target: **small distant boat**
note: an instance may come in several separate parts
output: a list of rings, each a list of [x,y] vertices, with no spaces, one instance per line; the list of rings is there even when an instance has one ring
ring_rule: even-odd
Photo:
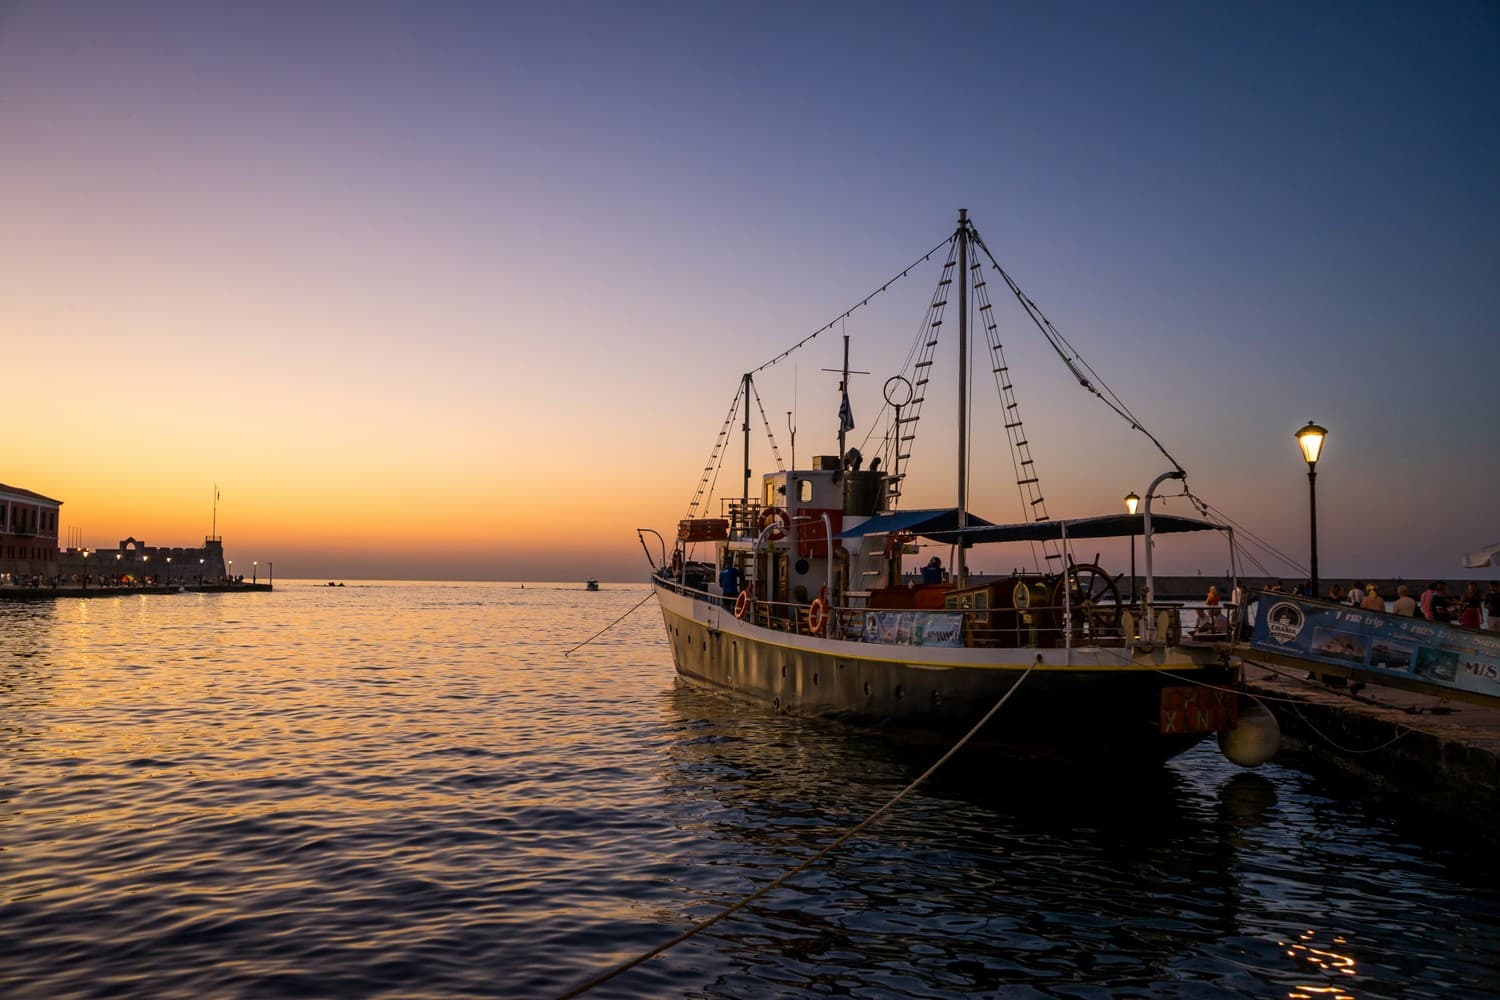
[[[591,591],[598,591],[600,588],[598,579],[590,579],[586,581],[586,590]]]

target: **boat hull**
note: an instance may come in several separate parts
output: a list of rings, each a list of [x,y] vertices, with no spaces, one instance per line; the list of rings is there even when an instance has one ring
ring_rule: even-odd
[[[975,738],[974,745],[1030,756],[1111,761],[1164,760],[1193,747],[1212,731],[1199,719],[1164,719],[1164,690],[1186,686],[1230,686],[1236,679],[1230,668],[1180,650],[1071,649],[934,649],[837,640],[782,632],[741,621],[712,600],[697,599],[658,581],[657,591],[677,672],[686,681],[705,690],[782,713],[835,720],[856,726],[878,727],[904,739],[950,744],[966,733],[1016,685],[1015,694]]]

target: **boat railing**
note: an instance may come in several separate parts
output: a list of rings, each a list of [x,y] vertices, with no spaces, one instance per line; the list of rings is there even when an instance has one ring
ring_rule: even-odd
[[[811,602],[758,600],[747,601],[742,618],[754,624],[782,632],[880,645],[943,645],[990,648],[1126,647],[1146,640],[1142,604],[1129,604],[1101,609],[1033,605],[1020,616],[1012,609],[916,608],[874,608],[866,606],[827,606],[815,620]],[[1240,630],[1244,610],[1228,602],[1213,606],[1202,603],[1153,602],[1158,638],[1168,645],[1226,642]],[[660,572],[657,580],[677,593],[721,607],[733,614],[736,596],[724,597],[711,582],[699,588]]]

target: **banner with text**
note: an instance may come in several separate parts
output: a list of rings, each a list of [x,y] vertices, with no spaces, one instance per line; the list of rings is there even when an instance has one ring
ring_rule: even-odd
[[[960,647],[964,645],[962,613],[916,611],[869,611],[864,614],[864,641],[888,644],[939,647]]]
[[[1432,684],[1500,698],[1500,633],[1485,633],[1415,618],[1307,601],[1279,594],[1261,593],[1250,645],[1255,648],[1385,675],[1415,677]]]

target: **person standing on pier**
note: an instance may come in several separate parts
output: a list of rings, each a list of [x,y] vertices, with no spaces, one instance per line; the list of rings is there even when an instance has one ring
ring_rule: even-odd
[[[1477,582],[1470,581],[1467,585],[1460,603],[1460,608],[1457,622],[1460,626],[1479,629],[1481,625],[1483,603]]]

